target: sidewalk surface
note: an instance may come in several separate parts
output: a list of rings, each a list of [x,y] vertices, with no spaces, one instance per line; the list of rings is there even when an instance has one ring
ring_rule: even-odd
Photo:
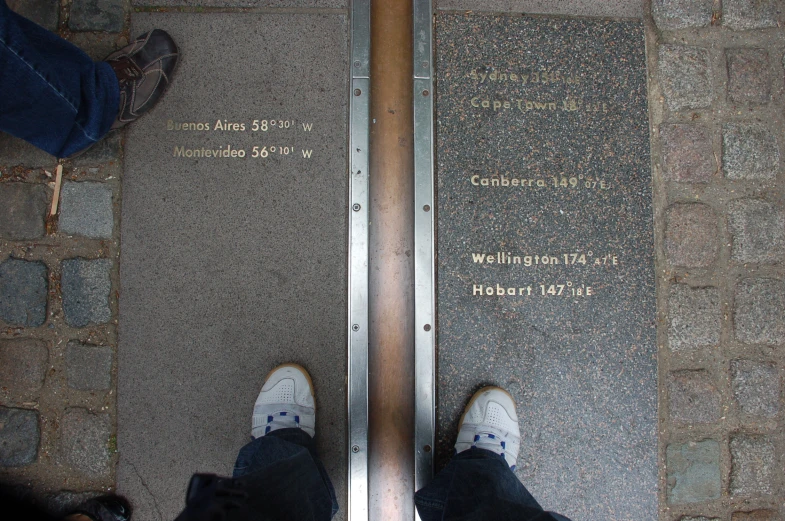
[[[257,63],[281,76],[227,78],[217,103],[188,98],[188,86],[199,81],[195,63],[184,60],[183,77],[155,114],[65,164],[59,215],[47,220],[54,184],[55,159],[17,140],[0,134],[0,479],[24,495],[45,501],[52,512],[62,512],[89,496],[115,490],[127,494],[138,508],[138,521],[172,519],[181,505],[189,471],[229,472],[235,452],[245,440],[253,399],[265,375],[275,364],[295,359],[313,369],[320,409],[321,448],[340,491],[345,489],[345,336],[345,147],[348,8],[341,0],[239,2],[150,0],[133,5],[123,0],[11,0],[8,5],[101,58],[153,24],[165,27],[181,38],[182,49],[199,49],[205,68],[220,69],[236,55],[219,47],[224,29],[250,72]],[[782,380],[785,367],[785,157],[785,5],[779,0],[649,0],[641,10],[636,2],[575,1],[568,14],[560,1],[493,0],[480,9],[470,0],[441,0],[441,11],[644,17],[654,207],[658,388],[658,511],[650,516],[665,521],[774,521],[785,517],[785,451]],[[299,159],[276,158],[276,167],[243,177],[202,157],[176,158],[174,151],[154,149],[155,139],[171,148],[166,123],[220,120],[314,121],[318,138],[290,134]],[[209,146],[289,146],[286,132],[257,138],[248,131],[239,139],[223,133]],[[268,178],[274,170],[300,184]],[[312,149],[314,163],[307,163],[300,150]]]

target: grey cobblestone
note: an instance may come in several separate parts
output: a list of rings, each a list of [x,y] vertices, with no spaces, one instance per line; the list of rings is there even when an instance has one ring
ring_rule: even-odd
[[[46,319],[48,284],[47,267],[42,263],[10,258],[0,264],[0,318],[9,324],[30,327],[36,327],[42,325]]]
[[[62,203],[59,221],[59,229],[63,232],[70,235],[79,235],[97,239],[104,238],[111,238],[114,223],[111,187],[102,183],[90,182],[67,182],[62,185],[61,199]]]
[[[730,179],[772,179],[776,178],[779,162],[779,152],[776,137],[768,129],[756,124],[744,124],[733,123],[723,125],[723,169],[726,177]]]
[[[779,280],[763,278],[750,278],[742,281],[737,285],[735,300],[735,311],[734,315],[736,338],[742,342],[750,344],[779,344],[785,342],[785,283]]]
[[[739,512],[732,513],[732,521],[779,521],[776,512],[768,510],[755,510],[757,511]]]
[[[669,379],[669,402],[670,418],[674,421],[682,423],[712,423],[720,418],[720,398],[718,390],[707,371],[699,370],[686,370],[671,373]]]
[[[66,355],[67,378],[69,387],[80,390],[108,390],[111,385],[111,374],[113,351],[111,347],[87,345],[72,341],[67,344]]]
[[[668,108],[673,111],[709,107],[713,101],[712,86],[708,51],[697,47],[674,45],[660,45],[659,50],[659,68],[660,80]]]
[[[7,4],[11,10],[43,27],[51,31],[56,31],[58,25],[60,4],[58,0],[8,0]]]
[[[703,183],[709,182],[718,170],[715,157],[712,151],[711,135],[708,128],[697,125],[677,124],[661,125],[660,131],[663,161],[663,177],[669,181]]]
[[[0,131],[0,165],[11,167],[23,165],[28,168],[46,167],[52,169],[56,167],[57,162],[56,158],[28,143]]]
[[[108,444],[111,433],[110,419],[108,414],[94,414],[83,408],[74,407],[66,410],[61,425],[61,450],[66,461],[77,471],[89,477],[97,478],[106,476],[109,472],[109,456]]]
[[[36,460],[40,438],[40,430],[37,412],[32,410],[4,407],[0,406],[0,467],[16,467],[31,464]]]
[[[0,237],[13,240],[26,240],[40,238],[45,234],[45,215],[47,210],[49,197],[47,189],[42,185],[17,182],[0,184]]]
[[[742,496],[746,497],[750,496],[767,495],[774,493],[773,482],[776,465],[776,455],[773,443],[764,436],[742,434],[738,434],[731,439],[730,445],[731,459],[730,490],[731,495],[737,497]]]
[[[6,388],[11,394],[26,396],[40,390],[44,382],[48,364],[48,350],[44,342],[32,339],[19,339],[15,340],[0,340],[0,388]]]
[[[668,332],[668,340],[670,349],[675,352],[702,347],[718,345],[720,340],[721,316],[719,293],[716,288],[692,288],[683,284],[677,284],[671,287],[668,304],[670,320]]]
[[[728,74],[728,94],[730,99],[735,102],[764,104],[769,102],[771,98],[771,81],[769,69],[769,60],[768,53],[763,49],[727,49],[726,55]]]
[[[707,205],[695,203],[675,204],[666,211],[666,229],[665,246],[668,260],[673,266],[694,267],[706,267],[712,264],[717,257],[719,245],[718,224],[718,219],[712,208]]]
[[[738,404],[742,413],[751,416],[774,417],[779,413],[780,386],[780,376],[774,363],[749,360],[733,360],[730,365],[732,386],[734,398]]]
[[[722,521],[718,518],[710,518],[702,516],[682,516],[679,521]]]
[[[728,225],[733,238],[732,247],[732,259],[737,262],[768,263],[777,262],[785,253],[785,213],[774,205],[766,201],[755,199],[744,199],[730,202],[728,208]]]
[[[713,0],[652,0],[652,13],[657,26],[663,30],[673,30],[694,27],[707,27],[711,22],[713,11]]]
[[[108,322],[111,317],[111,311],[109,305],[109,297],[111,289],[110,272],[113,263],[108,259],[86,260],[86,259],[67,259],[62,262],[62,279],[61,283],[63,300],[63,306],[66,322],[73,327],[83,327],[91,323],[99,324]]]
[[[773,27],[777,27],[777,19],[782,10],[779,0],[723,0],[723,25],[736,30],[744,30]]]
[[[721,493],[720,452],[719,444],[714,440],[704,440],[696,442],[689,442],[681,444],[672,444],[667,447],[666,459],[667,471],[667,496],[669,504],[678,504],[693,503],[718,499]]]
[[[122,0],[74,0],[71,10],[71,15],[69,21],[69,27],[75,31],[95,31],[118,32],[123,31],[125,14],[124,11],[124,4]]]

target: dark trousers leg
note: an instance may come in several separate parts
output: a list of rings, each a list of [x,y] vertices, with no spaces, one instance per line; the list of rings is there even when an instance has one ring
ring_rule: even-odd
[[[107,134],[117,115],[119,102],[119,87],[116,75],[107,63],[94,61],[78,48],[58,36],[11,11],[4,0],[0,0],[0,130],[27,141],[57,157],[66,157],[91,145]]]
[[[209,521],[227,518],[265,521],[276,520],[309,521],[329,521],[338,510],[335,492],[323,466],[315,453],[312,438],[299,428],[276,430],[265,436],[253,440],[241,449],[236,460],[233,478],[223,478],[213,475],[197,474],[192,477],[188,490],[185,509],[175,521]]]
[[[418,512],[423,521],[513,520],[520,521],[549,521],[556,519],[543,510],[510,469],[503,456],[481,449],[470,449],[454,456],[448,465],[425,487],[416,493],[415,501]]]
[[[322,463],[316,454],[314,440],[301,429],[291,428],[277,430],[252,441],[242,448],[236,461],[233,476],[238,477],[264,476],[265,492],[269,502],[286,514],[283,518],[303,520],[329,520],[338,510],[338,504],[333,486]],[[298,511],[298,515],[291,514]]]

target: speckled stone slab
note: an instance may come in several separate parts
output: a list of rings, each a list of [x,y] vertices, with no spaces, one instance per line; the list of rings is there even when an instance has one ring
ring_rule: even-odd
[[[135,13],[131,19],[134,34],[158,27],[167,30],[179,45],[183,58],[166,95],[152,112],[129,127],[126,137],[123,186],[121,279],[118,360],[118,492],[131,500],[139,520],[174,519],[183,507],[188,480],[194,471],[230,475],[239,449],[250,440],[251,416],[255,399],[269,371],[281,363],[294,362],[307,367],[313,379],[317,404],[317,447],[336,488],[344,520],[346,509],[346,281],[348,21],[343,14],[187,13]]]
[[[471,10],[475,12],[506,12],[536,14],[622,18],[633,18],[642,19],[644,11],[644,0],[639,0],[439,0],[435,2],[439,10]]]
[[[438,459],[440,468],[451,454],[460,414],[472,393],[486,384],[507,388],[517,400],[523,443],[516,474],[545,508],[578,519],[657,520],[657,397],[652,202],[643,28],[640,22],[439,13],[437,19],[438,325]]]
[[[194,6],[223,8],[238,7],[265,8],[285,8],[308,9],[343,9],[347,7],[347,0],[131,0],[132,5],[140,7],[190,7]]]

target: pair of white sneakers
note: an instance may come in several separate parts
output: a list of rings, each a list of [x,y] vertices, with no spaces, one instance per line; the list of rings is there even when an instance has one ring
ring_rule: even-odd
[[[275,368],[268,376],[254,406],[252,421],[252,437],[258,438],[278,429],[289,428],[300,428],[313,437],[315,433],[315,404],[311,377],[303,367],[295,364],[285,364]],[[498,387],[485,387],[474,394],[462,415],[455,449],[457,453],[473,448],[485,449],[505,457],[507,464],[514,470],[520,447],[520,432],[515,402],[508,392]]]

